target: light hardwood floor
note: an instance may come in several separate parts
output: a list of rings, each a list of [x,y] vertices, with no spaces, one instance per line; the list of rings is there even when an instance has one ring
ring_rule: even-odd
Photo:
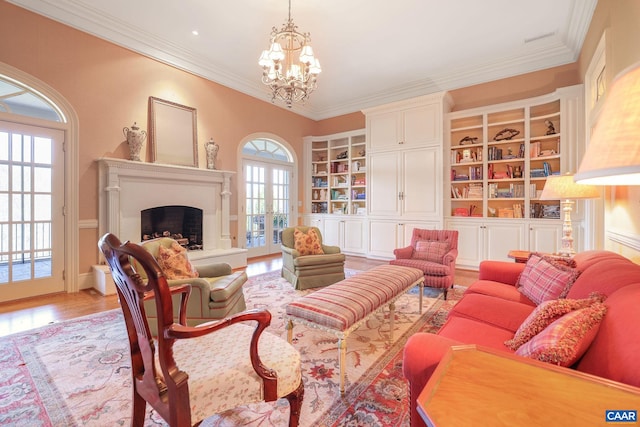
[[[62,293],[0,304],[0,336],[23,331],[59,321],[108,310],[120,307],[116,295],[104,296],[93,290],[84,290],[73,294]],[[250,259],[246,271],[249,277],[281,269],[282,259],[280,255]],[[347,255],[346,268],[357,270],[366,270],[388,262],[350,256]],[[455,283],[460,285],[467,286],[477,279],[478,275],[476,271],[457,270]]]

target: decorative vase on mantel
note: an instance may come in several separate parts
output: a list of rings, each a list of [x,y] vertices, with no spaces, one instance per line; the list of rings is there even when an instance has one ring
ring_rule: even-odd
[[[147,135],[145,130],[140,130],[135,121],[131,128],[125,127],[123,128],[123,132],[128,144],[130,155],[129,159],[135,161],[141,161],[140,154],[141,149]]]

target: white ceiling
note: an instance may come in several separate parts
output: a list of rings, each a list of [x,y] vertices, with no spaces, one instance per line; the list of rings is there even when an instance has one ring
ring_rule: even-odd
[[[292,18],[302,32],[310,32],[314,52],[321,62],[323,70],[318,79],[318,88],[304,105],[294,107],[293,111],[316,120],[332,117],[390,102],[439,91],[453,89],[574,62],[578,55],[598,0],[292,0]],[[285,23],[288,11],[288,0],[7,0],[12,3],[84,31],[268,102],[271,96],[261,81],[262,69],[256,64],[261,51],[267,48],[271,29]]]

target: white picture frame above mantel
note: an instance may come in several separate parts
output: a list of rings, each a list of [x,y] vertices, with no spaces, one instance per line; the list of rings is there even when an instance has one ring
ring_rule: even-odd
[[[198,167],[197,138],[197,114],[195,108],[182,105],[155,97],[149,97],[149,136],[152,152],[152,162],[158,163],[194,167]]]

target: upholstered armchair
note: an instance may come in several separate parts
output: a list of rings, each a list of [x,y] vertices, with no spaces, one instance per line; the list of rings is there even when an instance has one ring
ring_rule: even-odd
[[[344,270],[345,258],[339,247],[322,244],[322,235],[317,227],[300,226],[287,228],[282,231],[281,244],[283,263],[281,274],[286,280],[293,284],[296,289],[305,289],[326,286],[337,282],[345,278]]]
[[[193,267],[189,261],[185,250],[173,239],[166,237],[143,241],[141,244],[156,260],[167,277],[167,281],[170,287],[186,284],[191,284],[192,288],[186,311],[188,326],[194,326],[211,320],[222,319],[246,309],[246,305],[242,288],[247,279],[245,271],[234,272],[228,263],[214,263],[201,266]],[[155,305],[145,300],[145,311],[150,321],[149,323],[155,333],[156,320],[157,315]],[[177,316],[178,302],[178,296],[174,296],[174,315]],[[138,269],[144,276],[144,269]]]
[[[424,286],[443,289],[445,300],[447,296],[447,290],[454,284],[455,264],[458,253],[458,230],[439,230],[421,229],[415,228],[413,232],[410,246],[393,250],[396,260],[391,260],[389,264],[418,268],[424,272],[425,281]]]

